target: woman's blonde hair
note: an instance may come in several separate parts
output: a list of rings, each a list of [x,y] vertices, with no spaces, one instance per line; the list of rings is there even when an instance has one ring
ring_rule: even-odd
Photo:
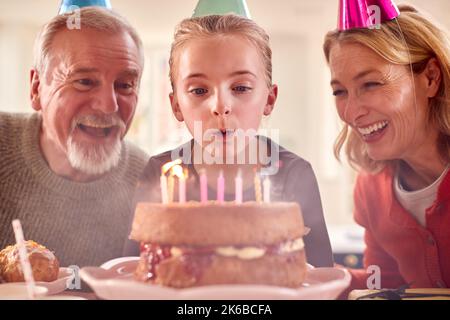
[[[177,63],[176,59],[180,51],[189,40],[202,38],[232,35],[240,35],[252,43],[258,49],[265,67],[265,74],[268,87],[272,86],[272,52],[270,47],[268,34],[252,20],[233,14],[225,15],[213,15],[191,18],[183,20],[176,28],[174,36],[174,40],[172,44],[169,63],[170,69],[170,78],[173,90],[177,71]]]
[[[41,74],[45,74],[51,54],[53,40],[58,32],[69,29],[71,22],[79,22],[79,25],[74,28],[82,30],[86,28],[92,29],[103,32],[107,34],[118,34],[122,32],[129,34],[133,40],[139,52],[142,68],[144,65],[144,55],[142,42],[136,31],[123,16],[111,10],[105,8],[93,6],[94,7],[84,7],[76,11],[56,16],[42,27],[35,41],[34,48],[34,68]]]
[[[441,156],[445,161],[450,162],[450,48],[448,36],[444,28],[439,27],[410,5],[399,5],[400,15],[396,20],[381,24],[380,29],[352,29],[345,31],[331,31],[326,35],[323,47],[327,62],[329,62],[331,48],[338,43],[358,43],[371,49],[383,58],[389,63],[411,67],[415,75],[423,72],[430,58],[436,58],[439,64],[442,75],[441,83],[437,95],[430,101],[428,113],[430,123],[439,129],[438,149]],[[339,160],[342,147],[345,143],[345,152],[351,166],[357,170],[362,169],[373,173],[378,172],[388,165],[394,165],[397,161],[393,160],[385,161],[376,161],[369,158],[364,142],[346,124],[336,139],[334,150],[335,157]]]

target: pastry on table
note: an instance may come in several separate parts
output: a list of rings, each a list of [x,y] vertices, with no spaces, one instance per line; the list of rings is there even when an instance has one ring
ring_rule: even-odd
[[[54,253],[45,247],[29,239],[25,244],[27,250],[28,258],[32,268],[34,280],[36,281],[49,282],[55,281],[58,277],[59,269],[59,262]],[[22,270],[19,253],[17,245],[11,245],[0,251],[0,281],[9,282],[25,282]]]

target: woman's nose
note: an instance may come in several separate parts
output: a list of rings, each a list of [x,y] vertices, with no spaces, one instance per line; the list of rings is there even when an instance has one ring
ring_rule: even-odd
[[[368,110],[366,106],[363,102],[360,96],[350,95],[349,96],[344,107],[343,118],[344,121],[350,124],[355,124],[359,118],[360,118],[368,113]]]

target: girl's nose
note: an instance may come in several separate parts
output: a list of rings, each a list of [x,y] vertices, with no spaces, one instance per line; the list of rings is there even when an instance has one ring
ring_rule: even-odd
[[[212,109],[212,114],[217,117],[221,116],[223,116],[221,117],[230,115],[231,111],[231,108],[229,103],[225,102],[223,98],[222,97],[218,97],[214,103],[214,105]]]
[[[224,108],[223,111],[217,111],[220,110],[216,108],[213,112],[214,115],[217,116],[229,115],[231,112],[229,108]]]

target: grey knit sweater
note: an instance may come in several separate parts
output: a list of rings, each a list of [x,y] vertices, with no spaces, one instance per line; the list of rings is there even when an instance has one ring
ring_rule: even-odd
[[[51,171],[41,153],[39,143],[39,134],[41,119],[40,114],[12,114],[0,112],[0,249],[15,242],[11,221],[17,218],[21,220],[24,231],[25,238],[39,242],[53,251],[60,261],[61,266],[77,265],[81,267],[89,265],[99,265],[111,259],[121,256],[124,240],[127,236],[127,223],[133,213],[132,202],[135,186],[148,158],[145,153],[128,143],[124,143],[119,165],[103,178],[89,183],[77,183],[59,176]]]

